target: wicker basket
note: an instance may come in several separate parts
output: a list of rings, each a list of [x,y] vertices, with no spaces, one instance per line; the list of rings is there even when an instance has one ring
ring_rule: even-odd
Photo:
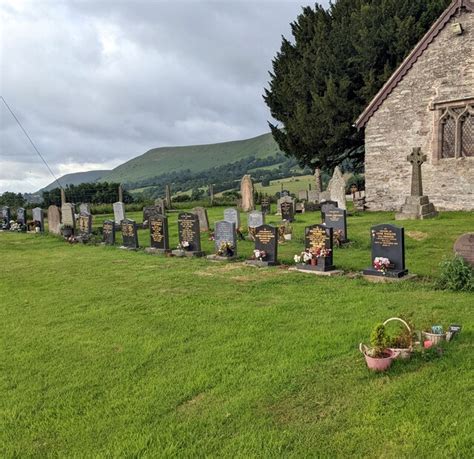
[[[413,332],[410,328],[407,322],[400,318],[396,317],[393,317],[386,320],[382,325],[386,325],[392,321],[398,321],[402,323],[407,329],[410,335],[410,346],[407,348],[389,348],[398,354],[394,358],[401,359],[409,359],[413,350]]]
[[[440,334],[436,334],[428,332],[423,332],[423,334],[427,340],[428,340],[434,344],[438,344],[442,341],[446,340],[446,333]]]

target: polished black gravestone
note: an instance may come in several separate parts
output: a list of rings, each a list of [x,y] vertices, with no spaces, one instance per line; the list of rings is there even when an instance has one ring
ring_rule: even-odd
[[[178,215],[178,226],[179,248],[171,253],[176,256],[196,256],[200,257],[205,255],[201,250],[200,229],[200,224],[198,216],[193,213],[183,212]]]
[[[214,233],[215,243],[215,254],[206,257],[211,260],[224,261],[230,260],[235,258],[237,254],[237,240],[235,224],[224,220],[215,222],[215,229]]]
[[[105,220],[103,223],[103,242],[107,245],[114,245],[115,243],[116,227],[114,221],[110,220]]]
[[[139,247],[137,225],[135,221],[129,219],[125,219],[121,221],[122,242],[122,247],[129,249],[138,249]]]
[[[150,247],[145,249],[146,253],[163,254],[170,252],[169,242],[168,225],[168,217],[161,215],[155,215],[150,217],[149,223],[150,235]]]
[[[295,208],[293,204],[294,203],[284,201],[280,203],[280,207],[281,215],[282,220],[285,220],[289,222],[293,222],[294,220],[294,214]]]
[[[337,208],[338,207],[338,203],[335,201],[329,200],[327,200],[320,203],[321,215],[321,221],[324,222],[324,216],[325,212],[333,208]]]
[[[257,258],[245,261],[246,263],[262,267],[276,265],[278,264],[277,258],[278,242],[278,228],[269,225],[265,224],[256,228],[255,233],[255,251],[265,251],[265,256],[261,260]]]
[[[323,215],[324,220],[323,221],[327,227],[333,228],[333,236],[336,237],[336,233],[339,232],[340,236],[339,242],[343,243],[348,242],[347,233],[347,213],[345,209],[330,206],[326,210]]]
[[[304,271],[311,271],[318,273],[335,272],[335,268],[333,264],[333,229],[324,225],[317,224],[305,227],[305,249],[316,255],[321,250],[326,250],[328,253],[324,256],[316,257],[316,264],[298,264],[296,269]]]
[[[264,214],[270,214],[271,212],[271,206],[270,199],[267,197],[265,197],[261,199],[261,212]]]
[[[405,267],[405,251],[404,228],[388,224],[382,224],[371,227],[371,244],[372,266],[363,271],[363,275],[374,276],[383,276],[393,278],[400,278],[407,275],[408,271]],[[388,259],[390,263],[389,267],[384,271],[375,269],[373,264],[376,257],[383,257]]]

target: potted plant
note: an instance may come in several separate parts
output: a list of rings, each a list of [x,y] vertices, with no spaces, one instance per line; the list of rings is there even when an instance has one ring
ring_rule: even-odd
[[[439,344],[441,341],[446,340],[446,333],[445,333],[442,325],[434,325],[430,327],[429,331],[424,330],[423,334],[428,341],[432,343],[432,345]]]
[[[360,344],[359,349],[364,355],[368,368],[375,371],[384,371],[389,368],[393,360],[397,355],[397,353],[388,348],[388,337],[386,333],[385,324],[381,323],[376,325],[371,334],[370,339],[370,348],[361,343]]]
[[[389,337],[389,349],[397,353],[396,358],[405,359],[409,359],[413,350],[413,332],[406,320],[397,317],[393,317],[386,320],[383,324],[385,327],[389,323],[395,321],[400,322],[403,326],[396,335]]]

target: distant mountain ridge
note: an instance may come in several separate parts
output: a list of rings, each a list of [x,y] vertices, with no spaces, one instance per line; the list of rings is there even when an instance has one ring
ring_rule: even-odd
[[[82,183],[89,183],[98,181],[101,177],[110,172],[110,170],[96,170],[90,171],[82,172],[67,174],[59,178],[58,179],[62,187],[66,188],[69,185],[78,185]],[[45,191],[49,191],[53,189],[58,187],[58,184],[55,180],[48,185],[40,190],[39,189],[39,193]]]

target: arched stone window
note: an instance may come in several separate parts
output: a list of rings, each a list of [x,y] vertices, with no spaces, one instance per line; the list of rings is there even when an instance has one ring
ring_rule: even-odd
[[[455,158],[456,131],[456,114],[449,109],[447,109],[443,115],[440,120],[441,124],[441,137],[442,141],[441,150],[441,158]]]
[[[460,120],[461,125],[460,128],[460,144],[461,156],[468,157],[474,156],[474,110],[469,105],[461,115]]]

